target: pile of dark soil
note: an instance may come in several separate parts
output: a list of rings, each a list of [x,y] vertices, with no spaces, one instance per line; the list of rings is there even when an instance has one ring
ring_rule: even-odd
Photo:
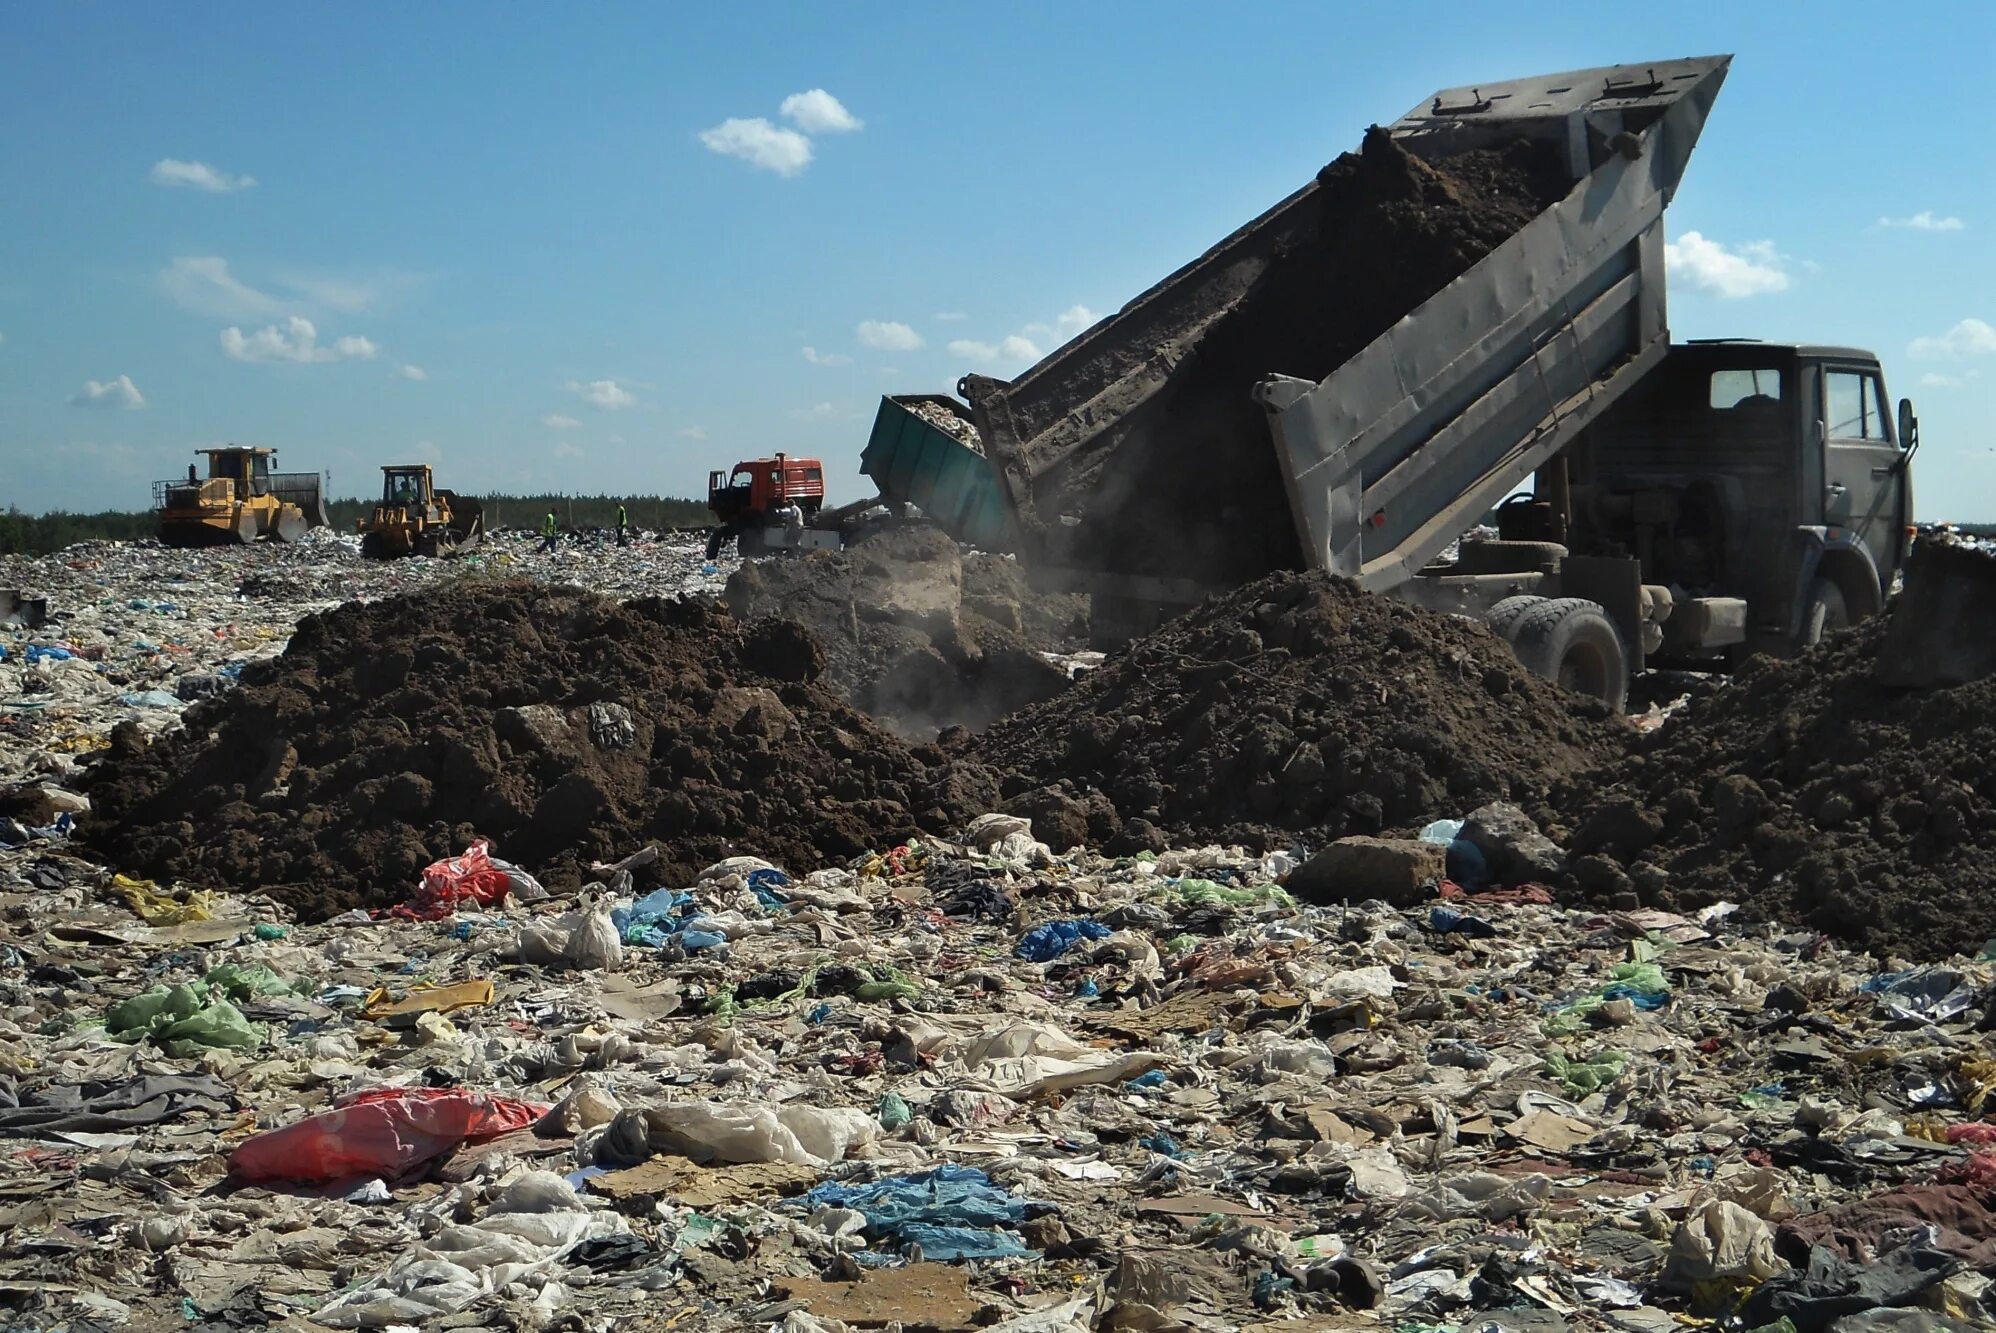
[[[817,680],[824,656],[799,627],[776,620],[747,625],[710,606],[654,600],[618,604],[579,590],[490,584],[353,606],[305,619],[283,657],[245,669],[242,688],[188,710],[185,728],[143,748],[124,736],[89,783],[95,809],[81,837],[123,870],[239,889],[267,888],[309,917],[404,900],[422,866],[485,835],[499,853],[565,886],[580,883],[591,860],[615,860],[655,839],[664,851],[655,878],[681,884],[714,859],[747,852],[805,871],[899,841],[920,830],[946,832],[996,803],[990,778],[887,736]]]
[[[1357,152],[1341,155],[1300,195],[1225,244],[1230,262],[1194,292],[1160,302],[1188,307],[1174,316],[1140,297],[1119,319],[1151,322],[1165,382],[1147,400],[1118,418],[1091,403],[1094,434],[1069,453],[1047,461],[1033,497],[1043,540],[1072,543],[1064,558],[1092,569],[1193,578],[1218,588],[1301,564],[1266,419],[1250,390],[1271,372],[1320,381],[1565,195],[1572,183],[1556,150],[1524,141],[1428,161],[1414,156],[1376,126]],[[1053,431],[1083,397],[1065,389],[1018,405],[1026,431]],[[1066,533],[1054,521],[1061,513],[1079,515],[1080,525]],[[1074,365],[1059,372],[1087,377],[1093,369]],[[1122,358],[1132,350],[1117,343],[1109,355]]]
[[[1627,730],[1603,706],[1528,675],[1505,645],[1478,625],[1364,594],[1348,581],[1320,574],[1274,574],[1206,604],[1121,652],[1061,696],[998,723],[969,747],[969,753],[1002,772],[1013,810],[1033,817],[1040,836],[1062,842],[1075,832],[1130,849],[1189,839],[1222,838],[1262,846],[1409,829],[1501,798],[1535,810],[1553,780],[1608,761],[1626,745]]]
[[[1641,743],[1637,756],[1618,769],[1587,776],[1556,791],[1575,878],[1569,889],[1583,899],[1601,901],[1634,890],[1651,904],[1684,912],[1731,899],[1753,918],[1805,925],[1861,948],[1918,960],[1979,951],[1996,926],[1996,676],[1945,688],[1894,690],[1874,678],[1888,623],[1875,618],[1790,661],[1753,657],[1726,687],[1697,700]]]
[[[783,617],[806,627],[827,654],[823,683],[897,734],[919,742],[952,725],[977,729],[1017,709],[1050,697],[1066,687],[1067,675],[1040,655],[1078,648],[1087,636],[1085,598],[1038,595],[1028,587],[1013,560],[963,552],[939,529],[918,525],[888,529],[844,549],[800,558],[748,561],[729,580],[723,600],[738,617]]]

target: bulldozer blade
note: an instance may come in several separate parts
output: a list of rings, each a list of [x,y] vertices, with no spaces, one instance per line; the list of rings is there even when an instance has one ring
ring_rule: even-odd
[[[302,539],[309,526],[306,515],[295,507],[287,505],[280,510],[272,527],[271,536],[274,541],[281,543],[295,543]]]
[[[1982,630],[1989,606],[1996,603],[1996,554],[1930,537],[1917,543],[1906,566],[1903,589],[1892,606],[1874,670],[1879,683],[1896,688],[1930,688],[1962,685],[1996,673],[1996,641]]]
[[[26,598],[17,590],[0,589],[0,627],[31,629],[41,626],[47,619],[47,602],[45,598]]]

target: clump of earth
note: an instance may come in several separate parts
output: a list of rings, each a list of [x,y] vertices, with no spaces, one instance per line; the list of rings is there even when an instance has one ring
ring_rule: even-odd
[[[774,619],[748,623],[706,604],[653,599],[619,603],[579,590],[522,584],[473,585],[340,608],[304,619],[284,655],[245,670],[241,688],[188,709],[184,728],[148,745],[125,733],[94,773],[84,841],[123,870],[195,883],[274,893],[308,918],[404,900],[425,865],[485,836],[499,854],[564,886],[587,880],[591,862],[613,861],[655,840],[663,852],[650,878],[682,884],[713,860],[740,853],[816,868],[921,834],[951,831],[998,800],[990,775],[886,734],[823,680],[825,653],[799,626]]]

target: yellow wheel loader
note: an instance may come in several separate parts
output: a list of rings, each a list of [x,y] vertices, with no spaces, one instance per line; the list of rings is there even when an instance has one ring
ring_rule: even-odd
[[[392,465],[382,467],[384,477],[382,498],[359,524],[362,555],[372,558],[391,558],[413,555],[444,557],[461,554],[477,545],[483,537],[482,508],[476,500],[434,487],[430,465]]]
[[[187,476],[153,483],[159,538],[165,546],[180,548],[247,543],[262,538],[279,542],[296,542],[310,528],[328,525],[320,474],[272,472],[276,449],[233,445],[195,451],[209,460],[205,479],[190,465]]]

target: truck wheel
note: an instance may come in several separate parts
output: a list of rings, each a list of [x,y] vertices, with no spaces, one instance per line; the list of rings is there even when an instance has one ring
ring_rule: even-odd
[[[1850,621],[1847,604],[1840,587],[1830,579],[1819,577],[1813,581],[1805,606],[1799,643],[1801,649],[1813,648],[1830,632],[1849,627]]]
[[[1509,641],[1518,622],[1529,609],[1544,603],[1547,599],[1539,596],[1526,594],[1504,598],[1494,605],[1484,618],[1484,622],[1490,630],[1500,638]]]
[[[1559,598],[1526,609],[1515,624],[1509,638],[1517,658],[1530,671],[1574,691],[1599,699],[1618,712],[1625,707],[1628,687],[1627,658],[1618,633],[1600,605],[1581,598]]]

